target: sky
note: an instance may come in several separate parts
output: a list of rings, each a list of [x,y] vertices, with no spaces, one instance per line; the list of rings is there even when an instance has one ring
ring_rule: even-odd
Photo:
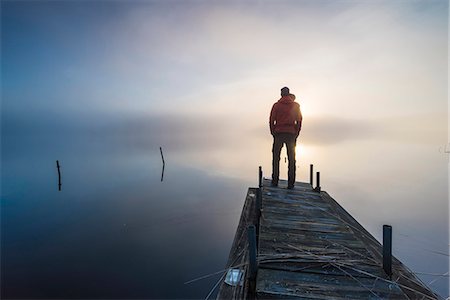
[[[163,146],[169,159],[229,176],[248,180],[255,177],[257,166],[262,165],[270,177],[271,160],[268,115],[283,86],[288,86],[300,104],[304,119],[297,149],[300,179],[306,182],[309,164],[314,162],[323,172],[323,183],[359,220],[373,232],[377,217],[386,222],[394,218],[414,224],[423,222],[436,239],[448,239],[448,154],[444,153],[450,149],[448,130],[448,1],[439,0],[417,1],[322,1],[146,1],[1,1],[2,161],[31,149],[35,151],[57,151],[56,137],[67,145],[79,143],[75,136],[87,135],[109,151],[118,143],[142,155]],[[380,203],[393,203],[393,209],[375,216],[371,213]],[[32,144],[19,140],[24,136],[36,138]],[[413,202],[408,213],[404,212],[409,199]]]
[[[4,1],[2,7],[2,67],[5,108],[16,112],[26,105],[31,112],[54,111],[74,114],[89,108],[93,112],[121,112],[166,113],[191,112],[201,114],[228,113],[239,109],[242,115],[251,107],[265,115],[267,109],[278,96],[280,85],[287,84],[298,95],[304,111],[310,114],[338,114],[346,118],[438,113],[437,100],[443,98],[445,90],[434,87],[446,84],[447,56],[447,1],[250,1],[246,2],[190,1],[95,1],[89,4],[82,1]]]
[[[250,136],[254,145],[268,140],[268,113],[282,86],[289,86],[300,104],[305,121],[302,134],[303,148],[376,138],[431,145],[445,149],[447,142],[447,69],[448,1],[326,1],[90,1],[2,1],[2,115],[4,134],[77,130],[82,129],[90,133],[132,134],[146,139],[135,143],[173,145],[173,149],[197,145],[209,150],[213,146],[218,151],[242,145],[241,136]],[[262,152],[254,157],[263,160]]]

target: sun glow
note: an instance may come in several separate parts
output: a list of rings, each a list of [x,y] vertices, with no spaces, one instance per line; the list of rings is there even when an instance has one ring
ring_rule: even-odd
[[[296,158],[298,159],[300,157],[305,157],[307,154],[307,149],[306,151],[305,146],[297,144],[295,152],[296,152]]]

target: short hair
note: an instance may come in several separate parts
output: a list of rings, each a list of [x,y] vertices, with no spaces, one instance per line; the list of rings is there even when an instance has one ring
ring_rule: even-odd
[[[286,96],[290,94],[290,91],[288,87],[283,87],[281,90],[281,96]]]

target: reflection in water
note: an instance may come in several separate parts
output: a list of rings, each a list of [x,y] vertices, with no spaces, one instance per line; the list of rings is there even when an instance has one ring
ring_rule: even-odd
[[[143,136],[107,136],[103,131],[101,137],[88,138],[84,135],[73,135],[71,140],[56,149],[48,146],[54,138],[15,137],[4,140],[2,148],[2,297],[31,298],[67,298],[68,289],[74,298],[204,298],[219,278],[214,276],[185,286],[186,281],[223,269],[232,242],[247,188],[257,184],[256,167],[261,164],[269,177],[271,165],[270,141],[245,138],[245,142],[237,140],[230,149],[222,145],[206,147],[165,147],[164,152],[170,153],[171,161],[166,175],[163,150],[141,141]],[[297,157],[299,181],[309,182],[309,161],[320,167],[322,188],[327,191],[380,241],[382,224],[391,224],[395,229],[393,233],[393,253],[434,289],[443,295],[447,294],[446,276],[438,278],[426,274],[445,274],[448,270],[448,257],[423,250],[425,244],[414,241],[427,239],[432,251],[448,253],[448,229],[446,205],[447,186],[446,157],[429,156],[434,150],[428,145],[407,145],[379,140],[324,146],[307,145],[309,149]],[[66,185],[64,193],[55,191],[50,179],[54,177],[53,158],[57,155],[64,159]],[[397,174],[395,183],[387,174]],[[389,203],[389,210],[378,209]],[[281,172],[287,173],[286,166],[281,166]],[[163,178],[168,184],[158,184]]]
[[[54,191],[52,185],[46,184],[54,174],[44,166],[53,160],[48,156],[30,156],[5,162],[4,169],[2,197],[2,298],[67,298],[69,290],[71,298],[143,298],[147,299],[186,298],[203,298],[218,279],[214,277],[188,285],[184,282],[215,270],[222,269],[226,261],[248,183],[220,176],[212,176],[202,171],[171,163],[168,169],[176,168],[177,172],[169,172],[166,179],[169,185],[159,185],[159,154],[148,157],[129,157],[125,155],[79,155],[65,151],[64,156],[67,181],[71,183],[61,193]],[[36,171],[30,174],[23,165],[33,163]]]

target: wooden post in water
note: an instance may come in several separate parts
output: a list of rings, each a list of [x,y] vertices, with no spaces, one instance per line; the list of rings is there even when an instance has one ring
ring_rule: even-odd
[[[61,191],[61,184],[62,186],[61,180],[61,176],[60,167],[59,160],[56,160],[56,164],[58,173],[58,190]]]
[[[313,164],[310,164],[310,182],[312,189],[313,187]]]
[[[165,166],[165,162],[163,154],[162,147],[160,147],[160,151],[163,164],[162,169],[161,178],[161,182],[163,182],[164,172]]]
[[[160,147],[160,151],[162,159],[163,165],[165,165],[165,162],[163,154],[162,147]]]
[[[388,275],[390,279],[392,275],[392,226],[388,225],[383,225],[383,268],[387,275]]]
[[[315,191],[320,193],[321,192],[320,181],[320,172],[317,172],[316,175],[316,188],[314,189]]]
[[[256,237],[256,229],[254,225],[250,225],[249,227],[248,225],[248,233],[249,253],[249,280],[253,281],[256,279],[257,267],[257,261],[256,256],[257,258]]]

